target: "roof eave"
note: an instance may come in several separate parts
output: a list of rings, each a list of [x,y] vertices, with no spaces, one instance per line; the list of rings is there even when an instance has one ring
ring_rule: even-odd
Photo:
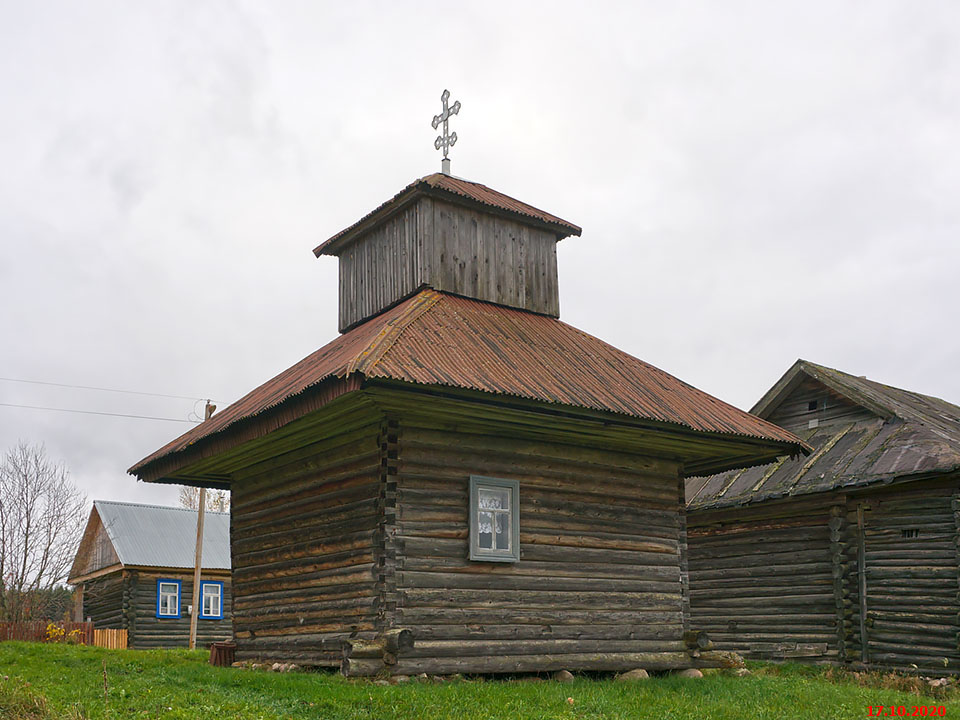
[[[406,389],[421,393],[462,399],[471,396],[501,405],[528,409],[535,408],[542,412],[602,421],[606,425],[616,424],[680,436],[708,438],[726,442],[745,451],[750,450],[748,454],[713,460],[702,460],[685,465],[682,473],[684,477],[701,475],[766,464],[784,456],[811,455],[814,449],[797,437],[795,443],[775,438],[723,432],[699,430],[679,423],[667,422],[579,406],[545,402],[519,396],[496,394],[478,390],[435,385],[424,385],[383,378],[367,378],[367,387],[372,389],[377,387]]]
[[[825,497],[831,494],[854,495],[871,492],[881,488],[928,481],[937,481],[948,480],[956,475],[960,475],[960,466],[949,469],[937,471],[923,471],[906,475],[900,474],[887,474],[870,476],[851,483],[807,492],[786,492],[768,495],[752,495],[726,501],[722,499],[697,504],[694,497],[687,505],[689,512],[723,511],[738,508],[754,507],[763,504],[772,504],[788,502],[793,500]]]
[[[457,193],[433,186],[421,179],[356,223],[341,231],[322,243],[312,251],[317,258],[322,255],[337,256],[343,249],[372,228],[398,213],[421,197],[433,197],[463,206],[482,210],[485,212],[511,218],[530,226],[550,231],[556,235],[558,241],[569,236],[580,236],[583,229],[571,223],[559,223],[547,222],[524,213],[511,211],[474,200]]]

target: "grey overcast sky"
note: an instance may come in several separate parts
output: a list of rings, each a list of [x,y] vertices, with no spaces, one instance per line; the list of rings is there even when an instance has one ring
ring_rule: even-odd
[[[960,403],[957,281],[960,253],[960,4],[952,0],[916,2],[480,2],[28,2],[0,0],[0,377],[213,398],[222,407],[336,336],[336,260],[314,258],[310,250],[418,177],[440,169],[430,124],[445,86],[464,104],[454,124],[453,174],[481,182],[582,225],[584,235],[559,244],[562,319],[742,408],[748,408],[799,357]],[[175,504],[176,488],[145,485],[124,474],[128,466],[188,428],[189,424],[0,407],[0,448],[22,440],[44,443],[90,497]],[[185,419],[203,403],[9,382],[0,380],[0,402]]]

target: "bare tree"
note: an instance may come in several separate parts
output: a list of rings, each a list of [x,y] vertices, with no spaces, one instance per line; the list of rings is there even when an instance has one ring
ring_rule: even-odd
[[[207,489],[205,506],[207,511],[216,512],[228,512],[230,508],[230,491]],[[182,486],[180,490],[180,494],[179,498],[181,507],[193,510],[197,510],[199,505],[200,488],[188,486]]]
[[[44,446],[20,442],[5,453],[0,464],[0,619],[16,621],[46,616],[45,598],[53,597],[51,591],[65,581],[81,538],[85,516],[86,498],[69,479],[65,465],[48,459]]]

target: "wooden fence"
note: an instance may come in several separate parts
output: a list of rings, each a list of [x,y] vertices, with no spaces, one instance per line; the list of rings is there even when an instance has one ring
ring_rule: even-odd
[[[98,647],[113,649],[126,649],[128,641],[128,633],[127,629],[93,629],[94,640],[93,644]]]
[[[92,622],[54,622],[43,620],[12,623],[8,622],[0,623],[0,641],[15,640],[33,642],[43,642],[64,641],[72,635],[76,643],[114,649],[126,649],[128,641],[128,631],[124,629],[94,629]],[[49,633],[47,628],[52,625],[58,628]]]
[[[50,641],[47,630],[51,624],[62,630],[62,639],[73,633],[79,644],[93,644],[94,636],[93,622],[60,622],[52,623],[47,620],[35,620],[37,621],[7,622],[0,623],[0,641],[15,640],[37,642],[43,642]]]

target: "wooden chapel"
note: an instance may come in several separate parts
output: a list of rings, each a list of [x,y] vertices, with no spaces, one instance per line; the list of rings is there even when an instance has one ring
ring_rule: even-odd
[[[684,479],[762,464],[809,450],[794,434],[747,414],[559,320],[557,241],[582,232],[578,226],[483,185],[440,173],[421,178],[314,250],[339,259],[339,337],[131,468],[144,481],[230,488],[234,634],[239,660],[293,661],[305,665],[340,667],[348,675],[688,668],[708,663],[683,642],[688,605]]]

